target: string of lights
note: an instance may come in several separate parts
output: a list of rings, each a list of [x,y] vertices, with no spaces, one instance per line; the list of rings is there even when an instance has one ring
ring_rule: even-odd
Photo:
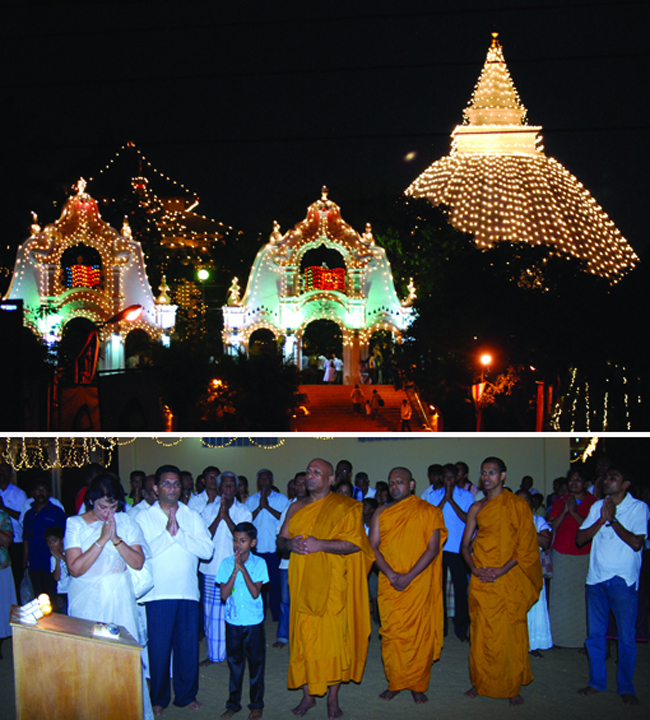
[[[585,187],[555,159],[544,155],[540,128],[527,125],[527,114],[512,81],[495,32],[493,41],[468,106],[463,113],[463,123],[453,131],[451,153],[435,162],[407,188],[406,195],[428,198],[434,205],[443,204],[451,208],[450,221],[457,229],[473,235],[478,247],[488,248],[499,242],[521,242],[552,247],[558,254],[572,256],[585,261],[588,271],[606,277],[614,284],[638,262],[638,257],[611,220]]]
[[[263,329],[271,332],[276,340],[285,342],[285,356],[298,361],[295,342],[300,347],[305,330],[315,320],[325,320],[335,323],[341,330],[345,364],[352,361],[345,351],[356,347],[364,357],[372,334],[380,330],[389,332],[400,343],[403,330],[410,325],[415,288],[411,283],[408,297],[400,302],[397,296],[391,268],[384,249],[376,245],[370,223],[366,224],[365,232],[360,234],[342,219],[339,206],[328,198],[329,190],[324,186],[320,199],[308,207],[306,218],[283,234],[278,223],[274,222],[269,242],[257,253],[243,298],[232,295],[223,311],[225,321],[221,339],[231,352],[248,348],[253,333]],[[325,268],[314,266],[308,261],[308,253],[321,247],[336,251],[340,256],[341,267]],[[355,373],[356,369],[348,367],[347,372]]]

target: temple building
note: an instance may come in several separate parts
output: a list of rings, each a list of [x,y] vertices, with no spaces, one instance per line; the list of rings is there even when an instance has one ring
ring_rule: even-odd
[[[165,247],[171,249],[182,248],[193,254],[192,259],[198,263],[206,261],[212,243],[225,241],[226,237],[238,234],[233,228],[203,215],[197,210],[200,200],[199,196],[180,182],[166,175],[152,164],[135,144],[129,141],[119,149],[111,159],[88,183],[105,214],[115,207],[122,215],[127,198],[131,198],[131,209],[137,204],[143,209],[154,224],[159,236],[157,240]]]
[[[18,249],[16,261],[6,300],[23,300],[24,322],[39,337],[50,343],[59,341],[67,325],[79,318],[84,318],[95,325],[100,335],[100,369],[120,369],[125,367],[125,346],[132,335],[144,334],[152,340],[168,343],[175,321],[176,306],[171,304],[164,282],[159,297],[155,299],[147,279],[141,244],[133,239],[129,225],[125,220],[120,233],[101,218],[96,201],[85,192],[86,184],[83,179],[78,182],[76,194],[69,197],[58,220],[41,228],[35,216],[30,236]],[[141,306],[141,314],[136,321],[112,320],[118,313],[131,306]]]
[[[196,305],[196,296],[201,297],[205,290],[196,279],[197,270],[215,268],[226,245],[236,248],[242,232],[201,213],[198,208],[200,200],[198,194],[154,166],[134,143],[130,141],[121,147],[103,168],[88,180],[88,186],[98,203],[103,215],[114,222],[120,222],[125,215],[129,218],[135,238],[142,243],[144,255],[153,273],[152,284],[157,284],[159,273],[164,274],[170,286],[174,302],[183,308]]]
[[[413,292],[401,303],[397,296],[390,267],[384,249],[376,245],[369,223],[361,235],[341,218],[340,208],[328,198],[328,188],[323,188],[321,198],[309,206],[306,218],[283,235],[276,222],[268,243],[257,253],[244,295],[240,299],[237,278],[233,281],[227,306],[223,308],[224,323],[223,340],[226,351],[234,354],[240,351],[247,352],[258,331],[270,331],[282,348],[286,359],[302,367],[302,338],[307,326],[315,320],[329,320],[340,327],[343,340],[343,382],[349,385],[359,381],[359,360],[368,357],[371,337],[378,331],[388,331],[398,342],[411,320]]]
[[[450,208],[450,221],[457,229],[473,235],[477,246],[487,248],[500,241],[546,244],[562,255],[571,255],[585,262],[587,270],[616,282],[638,262],[637,255],[587,189],[557,160],[546,155],[542,144],[541,127],[527,124],[526,111],[512,82],[497,35],[493,32],[493,40],[484,66],[460,125],[453,130],[450,154],[432,163],[406,190],[407,195],[427,198],[435,205],[444,205]]]

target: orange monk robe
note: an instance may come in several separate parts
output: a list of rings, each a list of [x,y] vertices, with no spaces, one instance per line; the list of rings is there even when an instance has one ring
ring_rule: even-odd
[[[537,535],[530,508],[524,500],[506,489],[501,494],[488,502],[477,514],[477,533],[473,545],[473,559],[476,567],[500,567],[513,557],[518,564],[494,583],[484,583],[472,574],[469,591],[469,608],[471,623],[471,642],[469,664],[471,681],[479,694],[497,698],[510,698],[519,694],[520,688],[533,680],[529,657],[527,612],[539,597],[543,582]]]
[[[329,686],[352,680],[360,683],[364,671],[371,628],[370,621],[367,575],[374,559],[362,522],[362,504],[356,500],[331,492],[325,499],[310,503],[293,514],[289,522],[288,531],[290,538],[309,535],[322,540],[346,540],[358,546],[361,551],[346,555],[319,552],[307,555],[292,553],[289,569],[290,609],[290,657],[287,687],[294,689],[307,684],[309,695],[324,695]]]
[[[382,654],[389,690],[396,691],[407,689],[417,692],[428,690],[432,664],[439,658],[443,643],[442,546],[448,535],[440,509],[413,495],[383,510],[379,517],[380,543],[379,549],[385,560],[396,573],[404,574],[410,570],[425,551],[435,530],[440,530],[440,551],[431,564],[411,582],[404,591],[396,591],[383,573],[379,574],[378,602],[382,626]]]

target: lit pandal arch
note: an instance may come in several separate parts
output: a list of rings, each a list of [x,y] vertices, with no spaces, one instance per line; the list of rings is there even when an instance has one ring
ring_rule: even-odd
[[[361,235],[342,219],[339,206],[329,200],[327,188],[323,188],[321,198],[308,207],[306,218],[282,235],[279,224],[275,222],[268,243],[260,249],[255,259],[243,297],[231,298],[223,308],[224,324],[222,336],[225,347],[231,355],[246,349],[251,333],[260,328],[268,328],[279,338],[284,338],[284,356],[287,361],[298,363],[302,353],[300,345],[306,325],[316,320],[330,320],[342,328],[344,339],[344,383],[353,384],[359,381],[359,362],[366,349],[359,340],[360,334],[365,338],[368,328],[382,328],[398,336],[410,325],[412,317],[412,296],[401,302],[397,296],[389,263],[384,249],[376,245],[369,222]],[[320,279],[305,292],[305,278],[301,266],[305,253],[322,245],[341,254],[345,264],[345,292],[336,283]],[[324,268],[323,272],[335,273],[338,268]]]
[[[95,199],[85,192],[86,182],[80,178],[75,193],[68,198],[59,219],[41,229],[35,214],[30,236],[19,248],[13,274],[6,299],[22,299],[24,303],[24,324],[38,336],[50,343],[60,340],[63,327],[75,318],[82,317],[97,325],[102,343],[110,343],[116,350],[107,355],[108,370],[121,368],[124,362],[119,343],[112,343],[111,336],[119,338],[122,344],[129,331],[141,329],[154,341],[161,341],[175,323],[175,308],[163,294],[156,300],[148,283],[141,246],[133,237],[126,218],[119,233],[102,219]],[[77,287],[67,287],[63,282],[62,258],[65,252],[80,246],[91,248],[97,252],[101,266],[101,283],[90,287],[83,280]],[[135,322],[105,325],[123,307],[140,304],[144,311]]]

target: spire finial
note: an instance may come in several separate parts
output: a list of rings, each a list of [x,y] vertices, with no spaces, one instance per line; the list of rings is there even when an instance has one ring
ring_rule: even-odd
[[[499,44],[498,37],[499,33],[497,32],[493,32],[491,33],[492,37],[491,49],[500,49],[501,47],[500,42]]]
[[[323,185],[322,188],[322,196],[321,198],[323,201],[327,201],[328,197],[329,189],[328,190],[327,186]]]

